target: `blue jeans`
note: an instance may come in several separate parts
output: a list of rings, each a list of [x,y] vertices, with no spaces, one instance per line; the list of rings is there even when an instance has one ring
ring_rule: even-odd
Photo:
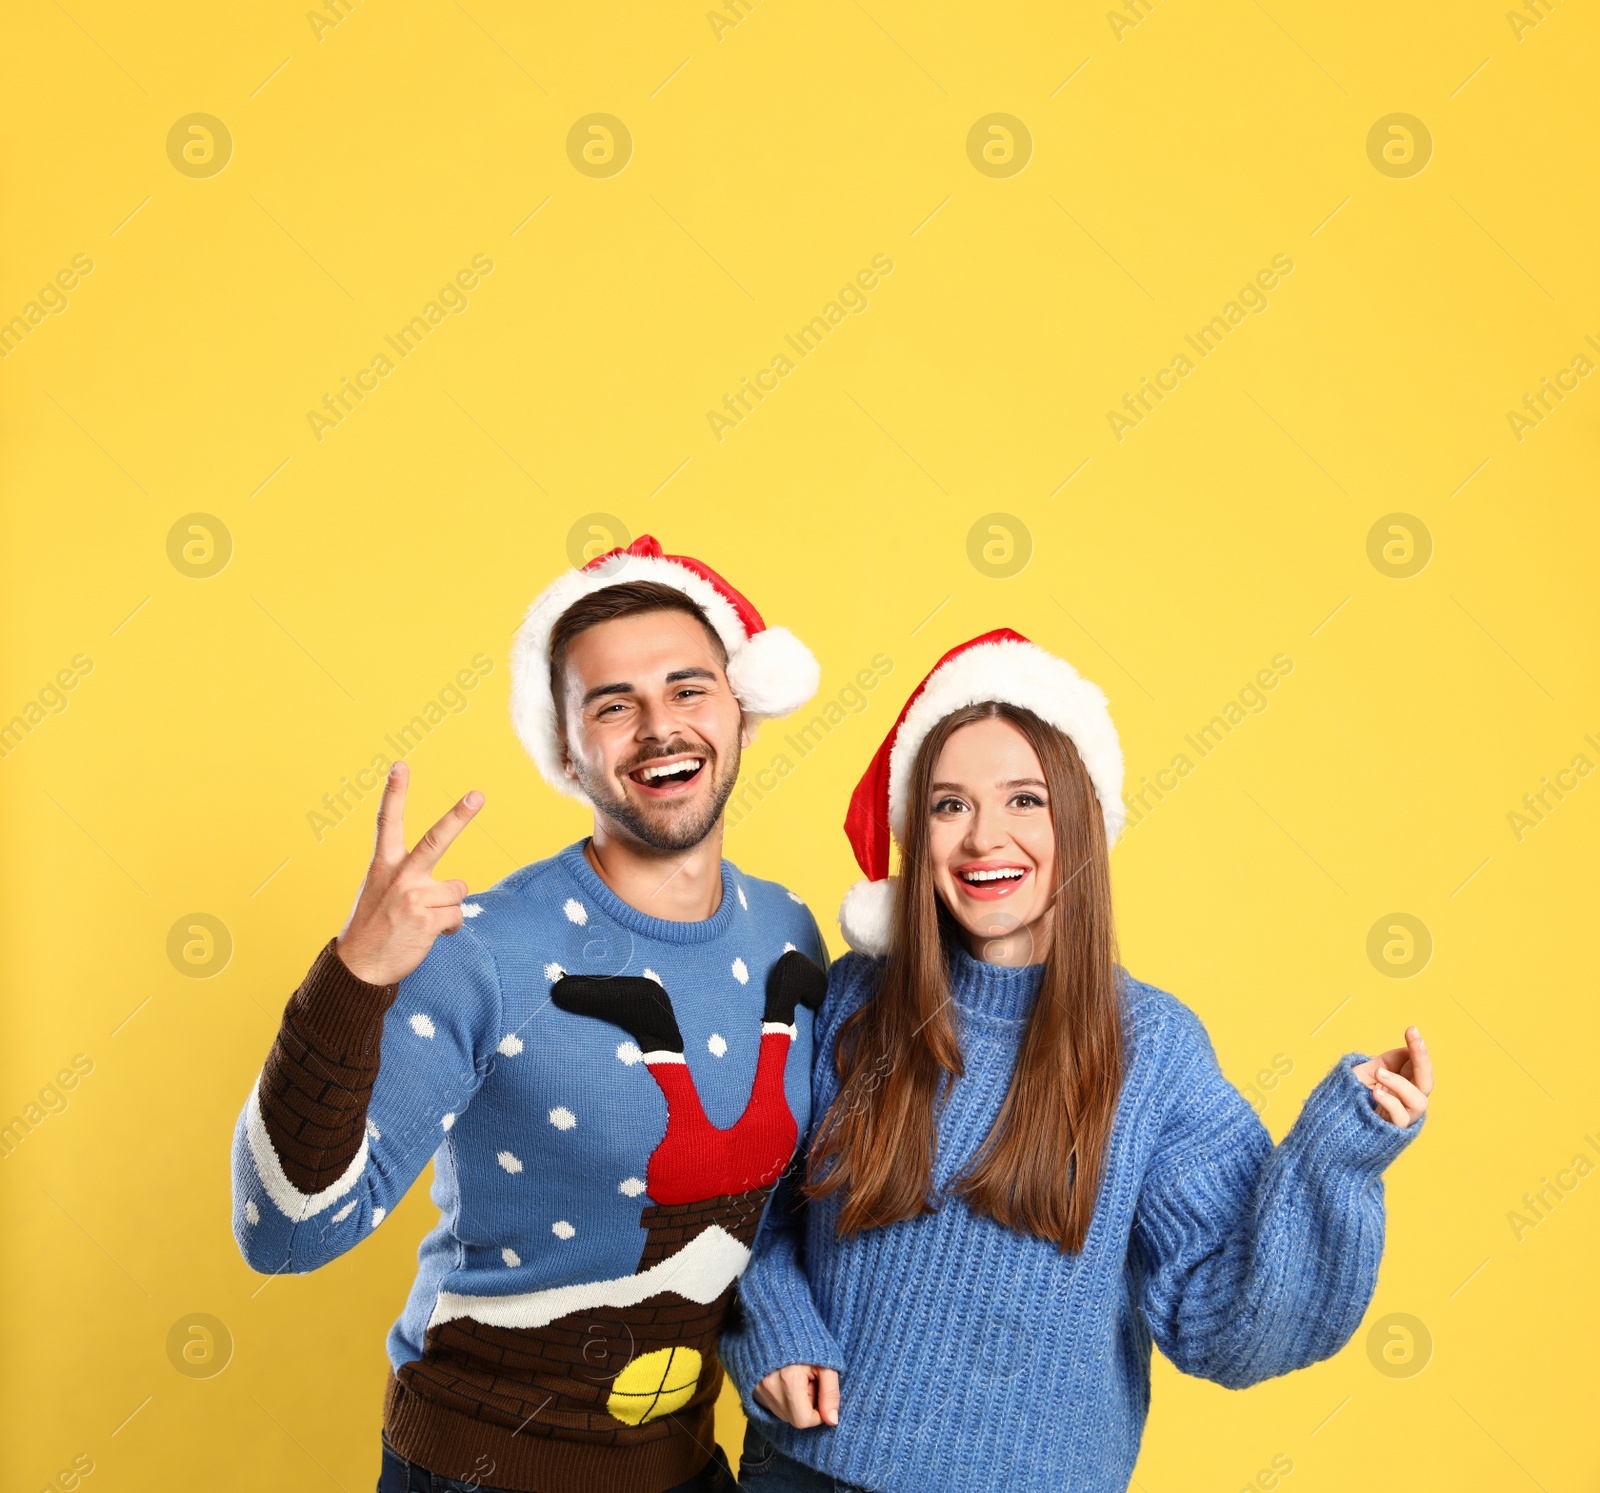
[[[744,1445],[739,1468],[739,1487],[746,1493],[870,1493],[870,1491],[836,1479],[829,1474],[818,1472],[786,1456],[769,1442],[752,1424],[747,1423]]]
[[[508,1493],[477,1481],[456,1479],[433,1473],[405,1459],[390,1445],[385,1435],[382,1440],[382,1462],[376,1493]],[[722,1448],[716,1447],[712,1458],[698,1474],[666,1493],[737,1493],[737,1486]]]

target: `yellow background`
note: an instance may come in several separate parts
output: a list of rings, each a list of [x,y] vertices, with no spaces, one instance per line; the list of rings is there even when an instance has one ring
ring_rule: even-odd
[[[911,685],[950,643],[1005,623],[1062,652],[1108,691],[1135,787],[1282,652],[1289,677],[1113,854],[1125,963],[1196,1007],[1240,1086],[1280,1054],[1294,1066],[1263,1112],[1277,1137],[1339,1052],[1388,1046],[1418,1020],[1441,1070],[1430,1130],[1390,1173],[1390,1239],[1368,1324],[1334,1361],[1238,1395],[1158,1369],[1139,1488],[1237,1490],[1285,1456],[1298,1493],[1376,1482],[1449,1489],[1600,1488],[1594,1435],[1598,1178],[1583,1180],[1519,1237],[1506,1215],[1580,1153],[1600,1161],[1592,918],[1600,783],[1583,783],[1519,841],[1506,816],[1597,736],[1594,471],[1600,380],[1586,380],[1519,442],[1505,415],[1596,336],[1596,14],[1565,0],[1519,37],[1500,5],[1160,0],[1120,35],[1096,6],[762,0],[720,37],[698,4],[530,8],[493,0],[361,0],[320,38],[302,9],[68,1],[15,9],[9,22],[0,318],[13,317],[80,252],[95,270],[0,363],[7,493],[0,714],[17,714],[79,652],[94,668],[1,764],[5,1010],[0,1117],[16,1115],[79,1052],[94,1070],[2,1163],[4,1481],[31,1490],[87,1454],[94,1488],[372,1486],[384,1347],[433,1212],[421,1188],[356,1252],[309,1278],[252,1277],[229,1236],[228,1138],[290,989],[351,902],[367,856],[370,805],[317,840],[306,816],[480,651],[491,673],[414,755],[414,832],[469,786],[488,807],[445,864],[479,887],[579,836],[585,815],[544,788],[508,728],[506,646],[523,610],[599,512],[716,565],[823,660],[825,698],[882,651],[891,678],[729,836],[738,863],[797,888],[827,928],[854,868],[838,826],[848,791]],[[706,414],[879,253],[896,266],[856,315],[719,442]],[[1248,322],[1119,442],[1106,415],[1280,252],[1296,267]],[[455,315],[320,442],[306,416],[479,253],[496,266]],[[1423,920],[1435,950],[1413,979],[1387,979],[1366,957],[1368,929],[1396,910]],[[236,947],[215,978],[186,978],[166,956],[167,930],[197,910],[224,922]],[[600,111],[627,123],[633,157],[609,179],[579,174],[565,147],[572,122]],[[186,1378],[167,1357],[171,1326],[194,1312],[220,1318],[234,1341],[224,1373]],[[195,511],[220,518],[234,546],[226,569],[198,580],[168,560],[168,530]],[[1366,151],[1373,122],[1397,111],[1425,121],[1434,145],[1420,174],[1383,175]],[[174,169],[167,132],[197,111],[226,122],[233,156],[208,179]],[[967,131],[996,111],[1026,123],[1032,159],[1007,179],[974,169]],[[1368,1325],[1396,1312],[1427,1325],[1431,1360],[1405,1378],[1374,1368]],[[1399,580],[1368,559],[1368,531],[1399,511],[1432,536],[1429,565]],[[1028,567],[1000,580],[968,559],[973,524],[999,511],[1032,538]],[[748,758],[762,768],[782,744],[770,727]]]

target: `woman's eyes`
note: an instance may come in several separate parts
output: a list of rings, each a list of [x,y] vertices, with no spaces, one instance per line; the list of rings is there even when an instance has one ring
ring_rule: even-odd
[[[1026,811],[1047,808],[1046,802],[1042,798],[1032,792],[1018,792],[1008,802],[1008,808]],[[932,809],[933,814],[952,814],[969,811],[969,805],[962,800],[954,797],[948,797],[934,802]]]

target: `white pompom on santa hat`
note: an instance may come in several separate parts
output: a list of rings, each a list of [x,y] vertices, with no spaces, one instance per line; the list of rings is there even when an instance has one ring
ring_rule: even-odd
[[[656,582],[681,592],[700,608],[727,652],[727,678],[748,722],[785,716],[812,699],[820,681],[820,666],[810,650],[787,628],[767,626],[756,608],[717,572],[691,557],[665,554],[654,536],[642,535],[625,548],[616,548],[557,578],[532,604],[513,642],[511,708],[517,734],[550,786],[577,799],[584,797],[581,787],[564,772],[559,702],[553,699],[549,682],[550,642],[555,622],[576,600],[611,586],[638,581]]]
[[[992,701],[1026,708],[1070,738],[1086,768],[1103,814],[1108,848],[1114,844],[1126,819],[1121,798],[1124,762],[1105,694],[1068,664],[1011,629],[1001,628],[962,643],[945,654],[916,688],[854,791],[845,822],[846,832],[865,878],[854,884],[841,905],[838,921],[852,948],[877,957],[890,952],[896,878],[889,876],[891,839],[903,843],[911,772],[920,746],[941,719],[967,706]]]

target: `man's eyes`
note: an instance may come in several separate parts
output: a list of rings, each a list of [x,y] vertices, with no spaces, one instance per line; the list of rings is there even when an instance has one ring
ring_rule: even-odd
[[[633,702],[619,699],[603,704],[596,709],[594,717],[597,721],[617,712],[624,712],[632,707]],[[701,687],[684,687],[674,692],[673,698],[675,702],[688,702],[706,695],[707,691]]]

